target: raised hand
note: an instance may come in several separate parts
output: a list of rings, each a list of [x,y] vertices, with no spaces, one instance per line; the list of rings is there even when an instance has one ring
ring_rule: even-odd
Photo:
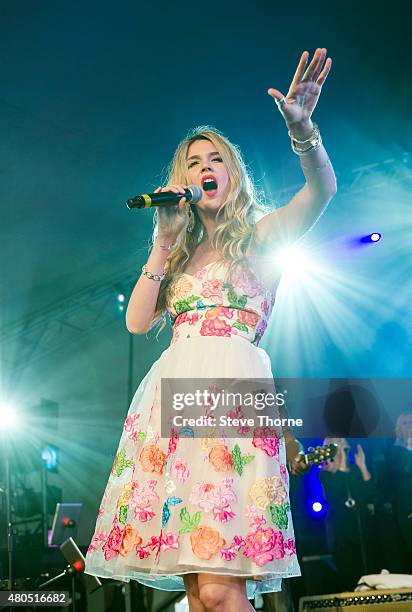
[[[364,452],[362,446],[358,444],[357,447],[357,451],[354,456],[356,465],[362,470],[362,469],[366,469],[366,460]]]
[[[268,93],[276,103],[287,124],[304,123],[309,121],[319,99],[322,87],[326,79],[331,68],[332,62],[332,58],[327,58],[325,63],[327,48],[318,48],[315,52],[314,56],[308,67],[305,69],[309,57],[309,53],[305,50],[302,54],[294,76],[286,96],[285,96],[278,90],[274,88],[269,88]]]

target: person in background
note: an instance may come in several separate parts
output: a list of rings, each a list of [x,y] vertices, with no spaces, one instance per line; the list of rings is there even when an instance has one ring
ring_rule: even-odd
[[[396,424],[396,439],[394,445],[389,449],[388,456],[388,467],[391,477],[391,481],[393,489],[394,509],[395,516],[399,527],[402,547],[406,565],[404,569],[405,573],[412,573],[412,412],[407,412],[399,415]]]
[[[377,541],[374,523],[374,503],[377,496],[377,489],[376,484],[367,466],[365,454],[361,445],[357,444],[354,460],[355,465],[351,464],[349,460],[350,445],[345,438],[325,438],[324,445],[334,443],[338,445],[338,451],[333,461],[326,462],[320,472],[320,477],[328,505],[326,524],[328,546],[335,559],[339,585],[342,590],[353,590],[358,580],[361,575],[379,572],[381,568],[377,565],[381,556],[377,547]]]

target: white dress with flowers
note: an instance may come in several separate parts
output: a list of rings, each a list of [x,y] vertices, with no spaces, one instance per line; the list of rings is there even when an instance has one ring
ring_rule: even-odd
[[[98,514],[95,531],[86,556],[86,574],[126,581],[133,579],[152,587],[171,591],[184,590],[182,574],[196,572],[245,577],[248,597],[252,598],[255,594],[280,590],[282,578],[300,576],[289,500],[289,485],[283,433],[275,428],[265,428],[251,432],[244,427],[238,428],[239,437],[211,436],[191,437],[172,428],[169,437],[161,437],[160,408],[161,378],[204,378],[273,379],[269,355],[258,345],[266,328],[276,296],[266,289],[252,269],[237,268],[230,282],[224,282],[225,263],[206,265],[194,275],[183,273],[176,278],[169,291],[167,307],[173,327],[172,341],[140,383],[128,411],[119,445]],[[273,417],[279,416],[274,406]]]

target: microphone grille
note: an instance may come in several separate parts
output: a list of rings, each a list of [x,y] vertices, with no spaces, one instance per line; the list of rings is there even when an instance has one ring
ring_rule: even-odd
[[[188,186],[188,188],[192,194],[192,197],[190,201],[191,204],[197,204],[201,199],[203,194],[202,189],[198,186],[193,184]]]

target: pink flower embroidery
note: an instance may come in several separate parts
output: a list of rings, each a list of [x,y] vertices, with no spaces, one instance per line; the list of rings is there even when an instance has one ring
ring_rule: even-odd
[[[235,514],[231,509],[230,505],[228,504],[224,507],[217,507],[213,508],[213,518],[216,520],[221,521],[219,522],[224,523],[233,518],[234,518]]]
[[[254,437],[252,441],[253,446],[259,448],[263,451],[269,456],[274,456],[279,454],[279,439],[275,429],[271,429],[268,427],[261,427],[259,428],[255,428],[254,433]]]
[[[214,508],[215,504],[215,485],[210,482],[202,482],[200,483],[196,483],[193,487],[189,499],[190,503],[197,505],[208,513]]]
[[[188,463],[184,460],[180,458],[176,458],[173,463],[171,467],[170,474],[174,477],[183,482],[189,477],[190,473]]]
[[[285,557],[283,534],[279,531],[275,531],[270,527],[258,527],[256,531],[249,534],[245,537],[246,544],[243,555],[254,560],[257,565],[261,567],[274,559],[279,559]]]
[[[90,552],[95,552],[99,546],[100,546],[106,541],[107,537],[107,533],[103,532],[100,532],[95,535],[94,536],[87,550],[88,554]]]
[[[123,535],[123,532],[120,528],[118,524],[117,518],[115,515],[112,528],[108,536],[106,543],[103,545],[102,550],[107,561],[115,557],[119,554]]]
[[[178,326],[188,321],[189,319],[189,317],[188,312],[183,312],[178,315],[176,320],[174,324],[174,329],[177,329]]]
[[[144,558],[149,556],[151,554],[146,550],[150,547],[153,552],[154,549],[165,551],[172,548],[176,550],[179,546],[178,540],[178,536],[172,533],[167,534],[165,538],[163,538],[162,532],[159,537],[153,536],[152,535],[150,539],[144,547],[136,547],[136,552],[140,558]]]
[[[147,547],[136,546],[136,555],[141,559],[143,559],[149,557],[151,553],[147,550]]]
[[[217,303],[222,303],[222,298],[221,281],[218,279],[210,279],[212,280],[207,280],[203,282],[201,296],[212,300]]]
[[[177,446],[177,442],[179,438],[179,437],[178,433],[174,430],[172,430],[172,434],[169,440],[167,455],[168,456],[176,451]]]
[[[254,275],[238,266],[234,272],[232,278],[232,282],[234,286],[238,289],[240,289],[243,294],[249,297],[254,297],[263,293],[264,293],[264,288]]]
[[[220,336],[231,337],[231,327],[225,323],[222,319],[216,318],[211,319],[204,319],[199,333],[203,336]]]
[[[287,554],[292,555],[296,555],[296,547],[295,540],[292,538],[288,538],[284,545],[285,551]]]
[[[220,552],[223,559],[230,561],[235,559],[241,547],[245,545],[245,540],[240,536],[234,536],[231,545],[227,548],[222,548]]]
[[[168,533],[164,539],[162,538],[161,546],[161,550],[165,551],[169,549],[178,549],[179,545],[178,540],[178,535],[172,533]]]
[[[129,504],[132,509],[134,509],[135,518],[141,522],[146,522],[152,519],[156,515],[153,511],[152,504],[154,502],[159,502],[159,495],[154,491],[154,487],[157,485],[157,481],[153,479],[144,484],[140,482],[133,482],[131,495]]]
[[[233,478],[225,478],[220,486],[216,486],[210,482],[197,483],[193,486],[191,494],[189,499],[191,503],[200,507],[206,512],[212,511],[214,520],[224,523],[234,518],[235,514],[231,509],[230,502],[238,500],[233,490]]]
[[[285,483],[286,485],[288,482],[288,478],[286,466],[283,464],[281,464],[280,467],[280,474],[282,479]]]
[[[256,528],[267,523],[266,519],[264,515],[260,514],[259,513],[257,507],[253,505],[250,506],[248,505],[246,506],[246,510],[245,512],[246,516],[250,518],[250,521],[249,525],[253,528],[254,527]]]
[[[128,438],[136,443],[138,434],[138,422],[140,418],[141,414],[136,412],[135,414],[127,416],[124,426],[124,430],[129,433]]]
[[[232,419],[236,419],[245,418],[245,416],[243,412],[242,411],[241,406],[237,406],[236,408],[226,413],[226,415],[232,418]],[[235,431],[241,435],[245,435],[251,428],[249,426],[245,425],[240,425]]]

